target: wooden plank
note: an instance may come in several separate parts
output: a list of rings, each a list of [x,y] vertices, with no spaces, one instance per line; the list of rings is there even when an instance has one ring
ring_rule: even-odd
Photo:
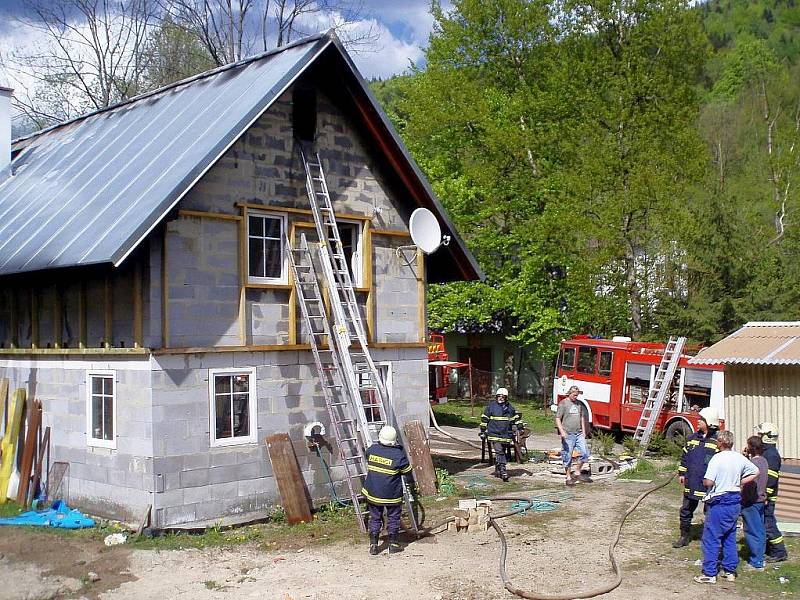
[[[234,215],[201,211],[189,210],[180,209],[177,214],[181,217],[185,217],[200,218],[221,220],[234,221],[241,221],[242,217],[238,215]]]
[[[141,260],[137,259],[134,266],[133,279],[133,304],[134,330],[133,334],[134,340],[134,347],[139,348],[143,346],[143,299],[142,284],[143,272]]]
[[[39,299],[38,290],[32,289],[30,295],[31,326],[31,348],[38,348],[39,344]]]
[[[308,209],[302,209],[290,207],[264,205],[249,203],[236,203],[235,206],[243,208],[275,213],[287,213],[313,216],[312,210]],[[367,221],[371,220],[372,216],[344,213],[334,213],[335,218],[338,219]]]
[[[53,332],[54,348],[61,348],[63,344],[63,293],[62,288],[58,285],[54,285],[54,292],[53,317]]]
[[[248,221],[247,206],[242,207],[242,218],[239,224],[239,253],[238,257],[239,283],[240,287],[239,292],[239,299],[238,314],[240,333],[240,341],[241,345],[247,345],[247,339],[246,296],[246,291],[248,280],[248,240],[247,235]]]
[[[410,239],[410,233],[406,231],[399,230],[373,229],[373,235],[377,235],[381,236],[406,238]]]
[[[83,279],[80,283],[78,305],[78,336],[79,340],[78,347],[82,349],[87,347],[87,288],[86,283]]]
[[[266,437],[266,443],[273,471],[281,497],[282,505],[286,513],[288,523],[295,524],[302,522],[310,522],[312,519],[310,499],[297,459],[288,434],[280,433]]]
[[[108,348],[113,346],[113,291],[111,279],[110,275],[106,275],[104,282],[104,346]]]
[[[427,496],[436,494],[436,475],[422,422],[416,420],[412,420],[405,423],[403,429],[408,446],[407,451],[414,473],[416,481],[422,495]]]
[[[42,417],[42,407],[40,401],[34,400],[32,404],[32,409],[28,416],[28,422],[24,445],[21,449],[22,455],[20,466],[20,476],[17,497],[17,503],[23,506],[27,505],[28,494],[30,487],[30,481]]]
[[[417,249],[417,274],[418,318],[419,340],[423,342],[427,340],[427,323],[426,319],[427,309],[426,303],[425,268],[424,255],[421,249]]]
[[[289,344],[297,344],[297,296],[293,274],[291,269],[288,269],[288,281],[291,287],[290,288],[288,302],[288,316],[289,320],[288,327],[288,340]],[[290,222],[289,227],[288,246],[293,249],[295,245],[295,240],[296,230],[294,222]]]
[[[20,430],[24,414],[24,409],[26,394],[25,389],[17,389],[14,393],[9,407],[8,414],[4,436],[0,445],[2,453],[2,460],[0,463],[0,504],[5,503],[7,498],[8,486],[11,475],[14,468],[19,435]]]
[[[164,349],[169,348],[169,293],[167,239],[168,239],[167,228],[165,227],[163,233],[161,251],[161,338],[162,336],[161,344]]]
[[[49,426],[45,428],[44,435],[40,441],[38,447],[38,452],[35,463],[31,488],[31,492],[25,507],[29,507],[32,502],[34,493],[35,494],[41,483],[41,477],[45,456],[47,455],[49,461],[50,432],[51,431]]]
[[[373,229],[369,221],[364,224],[363,259],[363,266],[364,272],[363,281],[367,292],[365,301],[367,338],[368,343],[372,343],[376,339],[375,322],[374,293],[373,287],[373,248],[372,237]]]

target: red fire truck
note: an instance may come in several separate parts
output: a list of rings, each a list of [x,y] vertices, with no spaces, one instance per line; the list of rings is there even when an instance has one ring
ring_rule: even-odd
[[[551,409],[555,412],[557,404],[566,394],[570,386],[577,385],[584,393],[578,398],[584,406],[591,425],[598,428],[628,432],[635,431],[664,350],[665,344],[634,342],[629,338],[617,337],[610,340],[581,335],[561,342],[554,383]],[[688,365],[691,356],[684,354],[681,359],[667,399],[656,424],[656,429],[665,433],[668,438],[696,432],[699,410],[710,405],[718,410],[720,417],[724,419],[724,373],[722,365]]]

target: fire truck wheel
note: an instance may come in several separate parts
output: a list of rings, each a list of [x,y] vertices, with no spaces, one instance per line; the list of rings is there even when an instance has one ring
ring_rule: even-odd
[[[688,437],[692,432],[691,427],[685,422],[681,420],[676,420],[669,424],[665,431],[665,437],[668,439],[673,439],[683,437]]]

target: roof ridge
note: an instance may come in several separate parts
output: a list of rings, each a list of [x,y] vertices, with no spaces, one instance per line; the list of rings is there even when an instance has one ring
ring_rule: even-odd
[[[93,116],[125,106],[195,81],[216,75],[222,72],[243,66],[283,52],[301,45],[315,42],[326,37],[335,37],[335,32],[332,28],[328,30],[306,37],[280,47],[271,49],[261,53],[206,71],[202,72],[158,88],[121,101],[109,106],[94,110],[12,140],[12,146],[16,143],[34,138],[40,135]]]
[[[748,322],[743,325],[742,328],[751,327],[800,327],[800,321],[751,321],[753,322]]]

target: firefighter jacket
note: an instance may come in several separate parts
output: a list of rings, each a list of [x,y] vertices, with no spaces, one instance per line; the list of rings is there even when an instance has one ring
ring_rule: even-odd
[[[696,432],[689,436],[683,449],[681,461],[678,470],[678,474],[684,477],[684,495],[699,500],[705,497],[706,491],[703,481],[709,461],[718,451],[716,440],[716,430],[709,430],[708,436],[704,436],[700,431]]]
[[[375,443],[367,451],[367,476],[362,489],[362,493],[369,503],[380,505],[398,505],[403,503],[403,493],[401,477],[406,477],[408,485],[413,485],[411,477],[412,468],[403,448],[398,445],[391,446]]]
[[[489,441],[493,442],[512,443],[513,438],[512,427],[521,427],[521,415],[517,414],[515,408],[507,401],[502,404],[493,399],[487,406],[483,412],[481,419],[480,430],[482,434],[486,434]]]
[[[765,441],[763,456],[766,460],[768,464],[768,469],[766,489],[767,502],[775,502],[778,494],[778,488],[781,465],[781,457],[774,443],[766,443]]]

